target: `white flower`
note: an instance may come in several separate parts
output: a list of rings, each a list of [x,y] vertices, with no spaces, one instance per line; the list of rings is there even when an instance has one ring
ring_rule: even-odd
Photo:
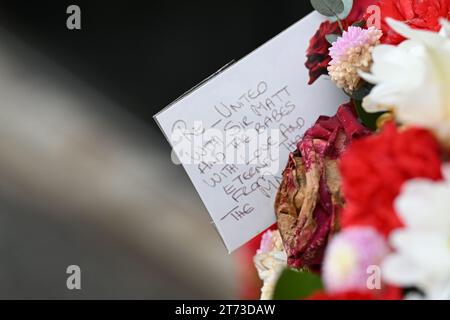
[[[450,146],[450,37],[450,28],[448,22],[442,20],[443,27],[441,33],[419,30],[413,30],[404,24],[387,18],[388,24],[397,32],[408,39],[397,46],[389,45],[380,45],[374,48],[372,54],[373,62],[370,73],[360,72],[361,77],[375,85],[371,92],[363,101],[363,106],[367,112],[374,112],[392,110],[400,123],[411,124],[422,126],[433,130],[440,139]]]
[[[386,282],[405,287],[414,286],[422,290],[428,299],[450,299],[450,165],[443,165],[444,181],[434,181],[423,179],[414,179],[405,183],[401,193],[397,198],[395,202],[396,211],[404,222],[404,228],[394,230],[390,236],[389,241],[395,251],[386,258],[382,265],[382,274]]]
[[[268,300],[272,298],[276,283],[281,273],[287,265],[287,256],[284,250],[280,233],[277,229],[273,231],[267,231],[263,236],[260,249],[254,257],[254,262],[260,278],[263,282],[263,285],[261,289],[261,300]]]

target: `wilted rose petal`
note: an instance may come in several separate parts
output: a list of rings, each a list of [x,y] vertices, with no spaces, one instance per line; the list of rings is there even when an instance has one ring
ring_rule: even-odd
[[[314,126],[306,131],[304,137],[297,145],[297,150],[290,154],[288,163],[283,173],[283,180],[278,191],[275,202],[275,208],[278,226],[286,249],[289,265],[296,268],[307,267],[314,270],[318,268],[322,260],[324,248],[330,235],[338,229],[339,225],[338,213],[343,203],[340,185],[340,177],[337,164],[337,159],[352,139],[367,135],[371,132],[359,123],[350,104],[346,104],[339,107],[336,115],[332,117],[324,116],[319,117]]]

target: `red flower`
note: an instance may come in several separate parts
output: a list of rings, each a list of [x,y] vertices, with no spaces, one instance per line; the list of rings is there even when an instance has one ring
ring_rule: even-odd
[[[345,20],[346,20],[349,25],[354,23],[355,22],[363,20],[368,7],[371,5],[378,3],[381,0],[353,0],[353,5],[351,11]]]
[[[380,4],[381,14],[381,27],[383,32],[382,43],[395,44],[402,42],[404,38],[391,29],[386,23],[385,18],[389,17],[406,23],[413,28],[433,31],[438,32],[441,27],[439,23],[439,18],[443,17],[449,19],[450,17],[450,0],[381,0]]]
[[[331,60],[328,49],[331,46],[325,37],[328,34],[338,33],[340,32],[338,24],[325,21],[320,25],[319,29],[315,34],[310,40],[309,46],[307,50],[307,60],[305,63],[306,68],[309,70],[309,75],[310,79],[308,84],[312,84],[318,77],[324,74],[328,74],[327,67]]]
[[[308,300],[398,300],[402,299],[402,293],[400,288],[391,286],[387,286],[385,290],[378,290],[356,291],[350,291],[339,293],[330,294],[322,291],[317,292],[310,296]]]
[[[297,150],[290,154],[288,163],[283,173],[283,178],[275,199],[275,209],[278,226],[288,258],[288,265],[295,268],[307,267],[313,270],[318,270],[322,261],[324,249],[330,236],[337,230],[339,223],[339,213],[343,202],[340,190],[340,180],[337,159],[352,140],[371,133],[360,124],[349,104],[340,105],[335,116],[331,117],[325,116],[319,117],[314,126],[306,131],[303,138],[297,145]]]
[[[309,72],[310,79],[308,84],[312,84],[320,75],[328,74],[327,67],[331,59],[329,55],[329,47],[332,45],[326,40],[325,36],[329,34],[341,34],[341,31],[337,22],[332,23],[328,21],[324,21],[320,26],[314,36],[310,39],[310,43],[306,53],[307,59],[305,65]],[[368,6],[375,3],[380,0],[356,0],[354,3],[351,11],[346,19],[342,23],[344,29],[355,22],[362,20],[365,12]]]
[[[344,195],[346,202],[341,218],[343,228],[354,225],[365,225],[374,227],[381,233],[387,236],[391,230],[402,226],[402,222],[394,211],[393,202],[399,192],[402,185],[406,180],[417,177],[424,177],[436,180],[442,177],[440,169],[441,165],[439,145],[433,135],[426,129],[412,128],[399,132],[393,123],[387,123],[380,133],[355,141],[342,156],[340,166]]]
[[[374,299],[373,295],[369,292],[351,291],[341,293],[331,294],[326,293],[321,291],[316,293],[311,296],[308,300],[374,300]]]

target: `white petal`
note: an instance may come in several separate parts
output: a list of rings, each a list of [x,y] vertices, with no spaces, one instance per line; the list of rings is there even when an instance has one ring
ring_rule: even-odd
[[[404,95],[398,92],[397,88],[394,87],[388,84],[383,83],[375,86],[371,91],[365,98],[362,105],[364,109],[368,112],[375,112],[388,110],[392,106],[402,102]]]
[[[440,34],[445,37],[449,38],[450,36],[450,22],[443,18],[442,18],[438,21],[440,21],[442,27],[440,31]]]
[[[385,281],[390,284],[394,284],[400,286],[412,286],[420,282],[424,279],[426,275],[421,269],[414,266],[408,258],[400,254],[391,254],[384,259],[381,265],[381,273],[384,280]]]
[[[447,180],[447,183],[450,183],[450,164],[447,163],[442,165],[442,172],[445,180]]]
[[[447,243],[449,234],[443,234],[431,231],[426,231],[410,229],[405,229],[398,229],[392,232],[389,238],[389,243],[406,257],[416,266],[431,273],[450,273],[450,251]]]
[[[417,45],[412,43],[409,41],[404,41],[401,46],[397,47],[389,45],[380,45],[375,48],[372,53],[374,63],[371,68],[371,72],[377,77],[378,82],[383,81],[387,83],[393,84],[398,86],[404,90],[413,86],[416,86],[418,81],[414,79],[419,79],[423,78],[423,69],[421,61],[423,59]]]
[[[403,186],[401,192],[394,202],[394,206],[397,212],[407,226],[411,228],[417,228],[425,230],[432,230],[441,233],[450,233],[450,216],[449,212],[450,204],[450,185],[448,181],[435,181],[424,179],[413,179],[406,182]]]
[[[422,189],[422,185],[420,185],[420,181],[416,183],[409,183],[404,185],[400,194],[394,201],[394,206],[397,213],[406,224],[411,227],[416,226],[420,226],[422,222],[425,218],[424,216],[427,211],[428,204],[426,200],[422,197],[411,197],[412,194],[417,195]]]
[[[358,70],[358,72],[359,76],[365,80],[370,83],[375,84],[381,81],[381,80],[377,78],[375,74],[373,74],[361,71],[362,70]]]

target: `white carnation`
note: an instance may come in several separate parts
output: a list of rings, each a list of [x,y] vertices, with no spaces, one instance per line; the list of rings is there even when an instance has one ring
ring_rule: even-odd
[[[375,85],[371,92],[363,101],[363,106],[367,112],[393,111],[396,118],[400,123],[418,125],[431,129],[445,145],[450,145],[450,37],[450,28],[447,21],[442,21],[443,27],[441,33],[419,30],[414,30],[402,23],[387,18],[388,23],[394,30],[408,39],[397,46],[391,45],[380,45],[374,48],[372,55],[373,62],[370,73],[360,72],[361,77]]]
[[[281,236],[278,230],[273,231],[267,231],[270,236],[270,244],[265,246],[270,248],[270,251],[262,250],[258,250],[258,252],[253,259],[260,278],[263,282],[263,285],[261,289],[261,300],[268,300],[272,299],[273,293],[278,279],[281,273],[287,265],[287,256],[282,244]]]
[[[425,179],[414,179],[405,183],[401,193],[397,198],[395,202],[396,211],[404,222],[405,226],[392,232],[389,241],[395,251],[386,258],[382,266],[382,274],[386,281],[404,287],[415,286],[422,290],[428,299],[450,299],[450,165],[446,164],[443,168],[445,180],[441,181],[433,181]]]

